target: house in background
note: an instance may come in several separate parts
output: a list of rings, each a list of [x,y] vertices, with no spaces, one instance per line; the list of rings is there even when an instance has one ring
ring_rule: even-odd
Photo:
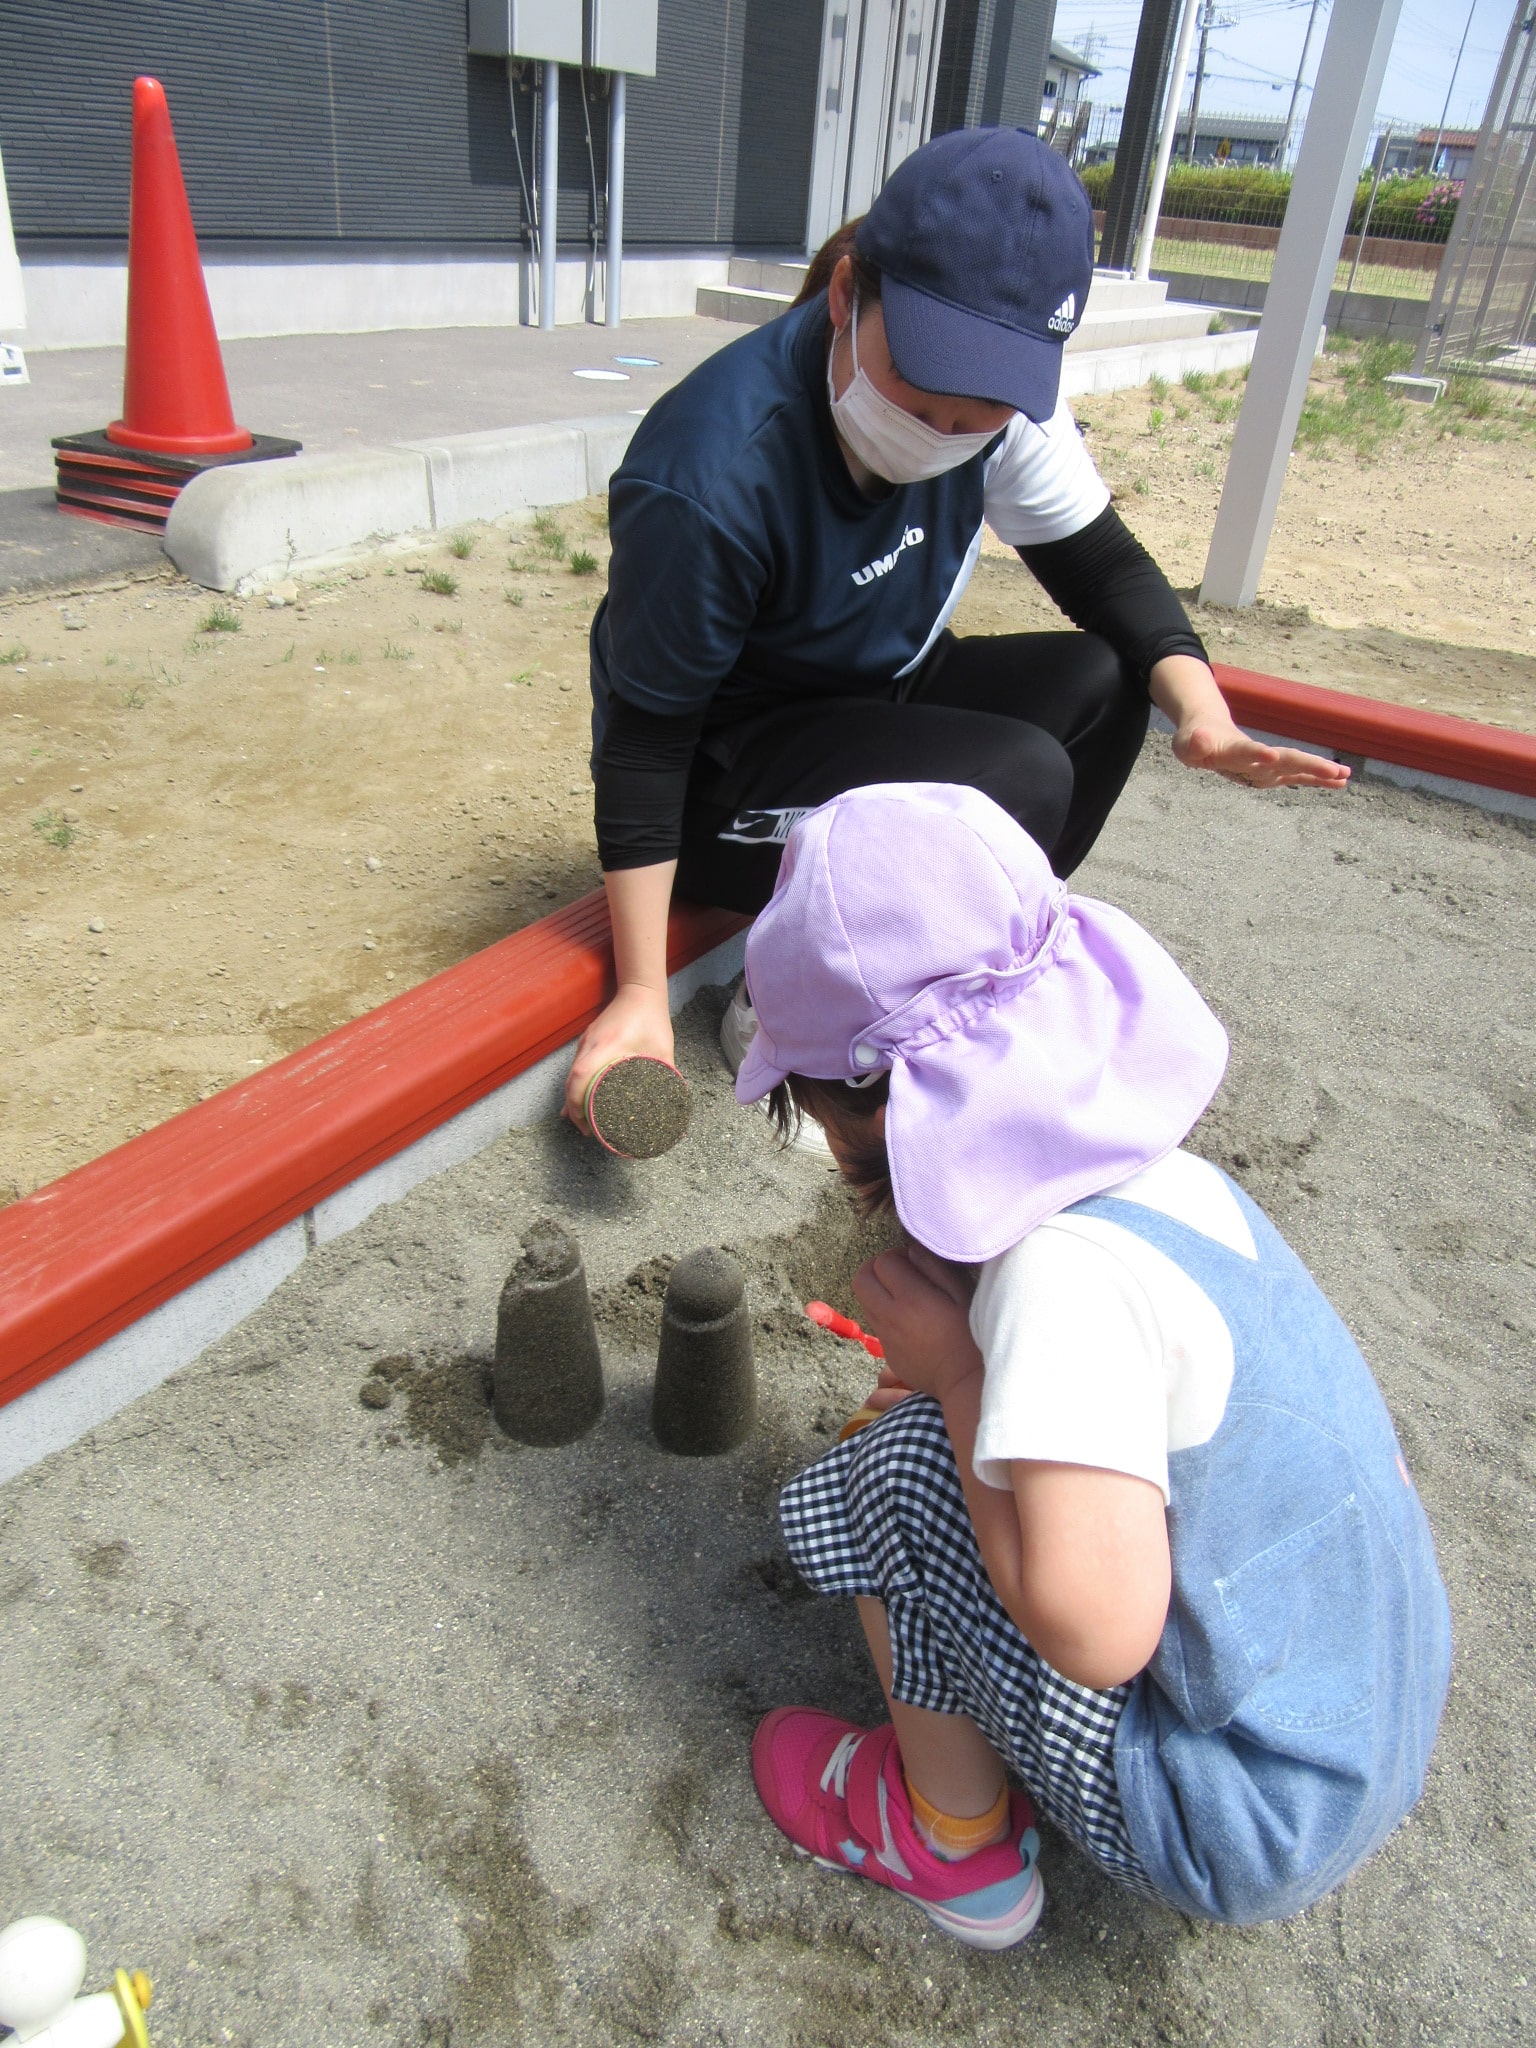
[[[1379,135],[1371,159],[1372,169],[1380,168],[1384,175],[1432,175],[1448,181],[1464,182],[1470,173],[1479,133],[1475,130],[1422,128],[1416,132],[1406,129],[1400,131]]]
[[[1076,138],[1090,108],[1080,95],[1084,81],[1101,75],[1100,71],[1087,59],[1052,37],[1045,66],[1038,133],[1044,139],[1056,142],[1057,138]]]
[[[1283,118],[1202,110],[1196,124],[1194,162],[1207,165],[1225,163],[1254,166],[1277,166],[1286,126]],[[1180,111],[1173,152],[1175,163],[1187,160],[1190,112],[1187,107]]]

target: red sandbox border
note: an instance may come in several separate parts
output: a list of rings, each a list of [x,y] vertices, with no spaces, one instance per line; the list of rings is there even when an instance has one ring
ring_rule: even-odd
[[[575,1038],[602,1006],[614,978],[605,899],[597,892],[393,999],[369,1014],[0,1211],[0,1406],[11,1401]],[[1352,755],[1536,798],[1536,737],[1218,665],[1216,672],[1235,715],[1245,726]],[[677,972],[738,932],[746,921],[732,913],[679,905],[669,929],[669,971]]]
[[[538,922],[0,1211],[0,1407],[8,1403],[578,1036],[614,988],[607,904],[598,891]],[[678,904],[669,926],[669,972],[688,966],[739,931],[747,921],[734,913]]]

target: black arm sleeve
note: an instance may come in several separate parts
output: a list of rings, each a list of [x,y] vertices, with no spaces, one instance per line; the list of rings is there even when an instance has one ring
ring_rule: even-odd
[[[677,856],[681,847],[683,811],[689,774],[704,720],[704,709],[668,717],[645,711],[611,692],[595,781],[595,822],[601,866],[605,872],[659,864]]]
[[[1081,629],[1105,638],[1145,683],[1155,662],[1170,654],[1188,654],[1207,661],[1206,651],[1161,569],[1109,505],[1092,523],[1064,540],[1020,548],[1016,551],[1054,602]]]

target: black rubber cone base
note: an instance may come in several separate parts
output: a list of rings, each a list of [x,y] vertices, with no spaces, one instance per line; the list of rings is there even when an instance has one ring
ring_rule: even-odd
[[[301,451],[302,443],[278,437],[255,435],[250,448],[220,454],[180,455],[123,446],[99,430],[53,438],[56,455],[56,492],[60,509],[77,516],[154,531],[163,530],[176,497],[192,477],[212,468],[292,456]]]

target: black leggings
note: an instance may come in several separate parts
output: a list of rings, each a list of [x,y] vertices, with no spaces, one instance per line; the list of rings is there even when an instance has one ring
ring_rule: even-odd
[[[681,896],[755,914],[772,893],[787,832],[799,816],[847,790],[875,783],[918,781],[969,784],[991,797],[1020,822],[1048,854],[1058,875],[1069,875],[1089,852],[1133,767],[1148,728],[1148,695],[1106,641],[1091,634],[1062,632],[959,639],[949,635],[905,702],[857,697],[807,701],[752,721],[731,768],[698,755],[689,784],[677,885]]]

